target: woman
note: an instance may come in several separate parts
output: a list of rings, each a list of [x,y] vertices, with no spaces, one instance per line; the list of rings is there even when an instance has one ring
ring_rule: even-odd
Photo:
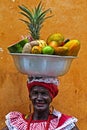
[[[51,103],[53,98],[58,94],[58,89],[57,87],[59,83],[57,79],[56,78],[48,77],[47,78],[41,77],[31,77],[27,83],[27,85],[29,92],[29,97],[32,102],[33,108],[33,113],[28,116],[25,116],[18,112],[10,112],[6,117],[6,124],[7,126],[2,130],[78,130],[78,129],[75,123],[77,122],[77,119],[74,117],[68,116],[57,111],[56,110],[50,111],[50,103]]]

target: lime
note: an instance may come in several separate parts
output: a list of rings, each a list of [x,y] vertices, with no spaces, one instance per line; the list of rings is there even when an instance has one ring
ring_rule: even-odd
[[[50,46],[45,46],[42,50],[43,55],[44,54],[47,54],[52,55],[54,52],[54,48],[53,48]]]

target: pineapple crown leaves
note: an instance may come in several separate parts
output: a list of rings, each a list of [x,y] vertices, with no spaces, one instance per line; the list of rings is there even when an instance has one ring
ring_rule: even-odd
[[[32,11],[25,6],[23,5],[20,6],[19,4],[19,8],[23,11],[19,13],[21,14],[27,18],[29,20],[27,21],[23,19],[19,19],[22,21],[26,24],[30,33],[34,40],[41,38],[40,37],[40,31],[43,25],[43,22],[47,19],[51,17],[52,17],[52,15],[48,16],[45,15],[50,12],[51,14],[51,9],[50,8],[46,10],[43,10],[43,7],[41,2],[37,5],[39,6],[37,6],[33,9],[32,10]]]

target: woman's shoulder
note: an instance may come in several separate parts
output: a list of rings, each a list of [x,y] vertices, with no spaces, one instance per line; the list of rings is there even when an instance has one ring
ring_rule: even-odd
[[[59,121],[58,122],[58,128],[57,126],[58,130],[60,127],[60,129],[64,128],[71,129],[75,127],[75,123],[78,121],[77,118],[76,118],[72,116],[67,115],[55,110],[54,109],[53,114],[57,116]]]
[[[53,114],[58,117],[58,119],[63,121],[64,122],[67,120],[72,120],[77,122],[77,118],[73,116],[65,114],[62,113],[56,110],[55,111],[54,109]]]
[[[16,111],[13,111],[9,112],[6,116],[6,118],[11,117],[9,118],[18,117],[22,116],[22,113]]]

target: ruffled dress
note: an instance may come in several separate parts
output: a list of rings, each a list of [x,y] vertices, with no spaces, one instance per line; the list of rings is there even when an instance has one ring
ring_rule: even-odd
[[[55,115],[55,118],[52,117],[50,121],[49,128],[48,130],[70,130],[75,126],[75,122],[77,122],[77,118],[65,115],[55,110],[53,111],[53,115]],[[29,120],[25,119],[25,116],[19,112],[13,111],[15,112],[11,112],[6,115],[6,120],[5,122],[9,130],[27,130],[28,126],[28,121]],[[29,130],[45,130],[46,124],[47,124],[47,120],[38,120],[36,121],[32,120],[30,124],[30,126]]]

